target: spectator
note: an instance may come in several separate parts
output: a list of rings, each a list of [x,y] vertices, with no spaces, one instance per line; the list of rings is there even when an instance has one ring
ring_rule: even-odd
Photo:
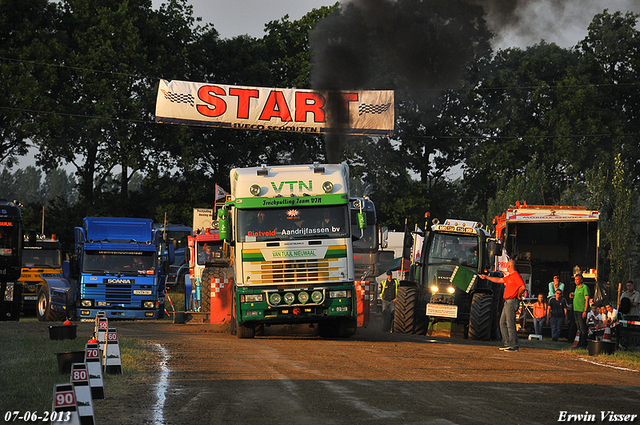
[[[399,284],[398,280],[392,277],[392,271],[387,271],[387,279],[381,282],[381,291],[380,291],[382,302],[382,310],[383,326],[382,328],[383,332],[391,332],[392,330],[393,319],[395,311],[395,302],[397,294],[397,289]]]
[[[568,306],[566,299],[562,295],[562,290],[557,289],[554,295],[554,297],[549,300],[548,309],[549,324],[551,328],[552,341],[558,341],[566,319]]]
[[[625,319],[630,320],[640,320],[640,292],[635,290],[633,281],[630,280],[626,282],[626,286],[627,290],[621,295],[620,300],[620,311],[623,315]],[[630,301],[622,301],[626,299]],[[626,304],[628,305],[628,311]]]
[[[559,281],[559,277],[558,275],[554,275],[552,280],[548,285],[549,290],[548,293],[547,298],[549,299],[555,296],[555,290],[560,289],[564,294],[565,284]]]
[[[612,303],[607,303],[605,307],[606,307],[606,315],[603,319],[604,323],[604,325],[610,327],[610,326],[614,326],[617,322],[618,316],[618,310],[614,309],[613,308],[611,304]]]
[[[533,305],[533,315],[534,331],[536,335],[542,335],[542,327],[545,323],[547,314],[548,306],[543,294],[538,294],[537,301]]]
[[[481,279],[486,279],[495,283],[503,283],[505,286],[503,295],[504,303],[500,320],[500,330],[503,338],[504,346],[499,349],[508,352],[515,352],[519,351],[518,338],[516,324],[516,313],[519,307],[525,288],[525,284],[520,275],[515,269],[515,260],[509,260],[506,265],[507,273],[502,277],[493,277],[482,274],[478,275]]]
[[[583,277],[581,272],[579,272],[574,275],[574,280],[576,286],[573,297],[573,312],[576,325],[579,332],[580,333],[578,347],[583,348],[587,346],[587,341],[588,329],[586,323],[586,318],[588,313],[589,301],[590,297],[588,287],[583,282]]]
[[[594,304],[592,304],[591,309],[587,315],[587,325],[590,327],[597,327],[603,322],[602,317],[598,307]]]

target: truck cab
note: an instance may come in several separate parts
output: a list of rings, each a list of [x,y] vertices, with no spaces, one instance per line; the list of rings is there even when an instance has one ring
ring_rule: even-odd
[[[24,241],[22,260],[22,272],[20,280],[23,286],[23,312],[27,315],[32,315],[36,314],[39,318],[45,316],[48,306],[46,301],[40,304],[38,302],[38,294],[41,287],[47,284],[45,279],[47,275],[56,274],[62,274],[63,270],[62,255],[62,249],[60,241],[56,239],[55,234],[48,238],[43,235],[37,235],[33,230]]]
[[[19,281],[21,274],[21,264],[23,241],[22,219],[21,210],[16,204],[5,199],[0,199],[0,321],[14,320],[19,321],[22,299],[22,286]]]

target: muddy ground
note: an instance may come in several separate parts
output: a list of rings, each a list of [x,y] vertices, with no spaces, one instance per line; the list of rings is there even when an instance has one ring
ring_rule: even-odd
[[[176,324],[165,320],[158,322],[118,322],[109,324],[118,329],[119,339],[134,338],[146,342],[148,349],[156,352],[157,361],[144,366],[145,373],[118,377],[118,387],[108,389],[105,400],[94,401],[96,424],[489,424],[546,424],[578,419],[571,422],[608,423],[612,413],[628,416],[622,423],[640,423],[640,372],[608,365],[606,360],[566,351],[537,348],[535,341],[522,341],[520,353],[499,352],[497,342],[486,343],[455,339],[381,333],[375,324],[347,340],[320,339],[307,327],[298,328],[293,336],[289,328],[267,329],[267,336],[243,340],[211,325]],[[78,330],[79,335],[92,324],[80,323]]]

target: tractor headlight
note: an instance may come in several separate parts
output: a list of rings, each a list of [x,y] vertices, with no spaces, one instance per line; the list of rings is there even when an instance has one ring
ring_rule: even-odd
[[[451,286],[450,285],[447,289],[447,292],[450,294],[454,294],[455,292],[455,287]]]
[[[436,294],[439,290],[438,286],[434,285],[433,284],[430,288],[430,291],[435,294],[435,292]]]

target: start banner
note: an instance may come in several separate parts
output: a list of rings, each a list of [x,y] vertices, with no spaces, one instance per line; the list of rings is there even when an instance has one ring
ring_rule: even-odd
[[[349,91],[329,92],[299,89],[288,89],[236,86],[180,81],[172,81],[160,80],[156,106],[156,122],[211,126],[250,130],[311,133],[317,134],[331,132],[358,135],[392,135],[394,127],[394,91]]]

